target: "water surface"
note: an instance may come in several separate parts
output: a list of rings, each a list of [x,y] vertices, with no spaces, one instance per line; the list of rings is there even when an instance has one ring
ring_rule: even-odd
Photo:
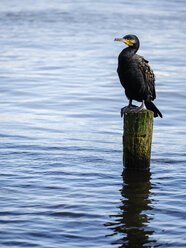
[[[0,247],[37,247],[41,248],[98,247],[186,247],[186,209],[186,159],[185,94],[186,88],[185,84],[186,60],[184,54],[186,47],[185,21],[186,7],[185,1],[156,0],[150,1],[93,1],[36,1],[28,0],[23,2],[19,0],[13,1],[2,0],[0,4],[0,44],[1,48],[0,63],[0,112],[1,138],[0,149],[1,179],[0,202]],[[155,118],[152,150],[151,169],[150,173],[132,174],[126,172],[122,178],[123,167],[122,156],[122,119],[120,119],[120,108],[127,104],[127,100],[120,85],[116,71],[117,65],[117,57],[124,45],[112,41],[116,38],[129,33],[134,33],[140,38],[141,44],[139,54],[148,59],[156,75],[156,83],[157,99],[155,103],[164,115],[163,119]]]

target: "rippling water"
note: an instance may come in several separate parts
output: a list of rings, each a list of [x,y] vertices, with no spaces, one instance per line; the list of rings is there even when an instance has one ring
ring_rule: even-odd
[[[39,1],[2,0],[0,4],[0,44],[1,48],[0,63],[0,121],[1,125],[0,162],[1,166],[0,183],[0,247],[32,247],[47,248],[87,247],[91,248],[132,247],[186,247],[186,145],[185,86],[186,60],[184,53],[186,49],[186,24],[186,5],[184,0],[120,1],[103,1],[78,0],[73,2],[68,0]],[[148,59],[156,75],[157,105],[164,115],[163,119],[155,119],[150,173],[133,174],[125,172],[122,178],[122,121],[119,113],[122,106],[127,104],[127,100],[120,85],[116,72],[117,64],[117,57],[123,46],[113,41],[115,37],[122,36],[131,32],[139,36],[141,43],[139,54]]]

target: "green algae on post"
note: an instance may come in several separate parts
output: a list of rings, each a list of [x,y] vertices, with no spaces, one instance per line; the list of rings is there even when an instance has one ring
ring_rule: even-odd
[[[151,148],[153,128],[153,118],[154,116],[152,111],[146,110],[145,109],[141,111],[137,113],[136,113],[129,111],[124,114],[124,123],[123,146],[123,157],[124,165],[126,168],[137,169],[148,169],[150,166]]]

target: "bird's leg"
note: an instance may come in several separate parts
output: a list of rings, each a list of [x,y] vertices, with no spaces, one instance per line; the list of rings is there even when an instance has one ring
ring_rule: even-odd
[[[133,105],[132,106],[132,101],[133,100],[129,99],[129,103],[128,106],[121,108],[121,118],[124,114],[124,113],[130,110],[133,110],[137,108],[137,106]]]
[[[142,100],[142,102],[141,106],[138,107],[132,110],[133,112],[137,113],[141,111],[144,107],[144,100]]]

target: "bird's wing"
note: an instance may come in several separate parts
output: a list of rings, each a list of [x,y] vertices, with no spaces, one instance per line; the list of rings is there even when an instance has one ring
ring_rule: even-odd
[[[153,101],[156,97],[155,86],[155,76],[153,72],[148,63],[148,61],[143,58],[143,57],[136,54],[137,55],[135,55],[139,65],[141,71],[142,71],[144,78],[144,79],[148,86],[149,90],[151,94],[152,99]]]

